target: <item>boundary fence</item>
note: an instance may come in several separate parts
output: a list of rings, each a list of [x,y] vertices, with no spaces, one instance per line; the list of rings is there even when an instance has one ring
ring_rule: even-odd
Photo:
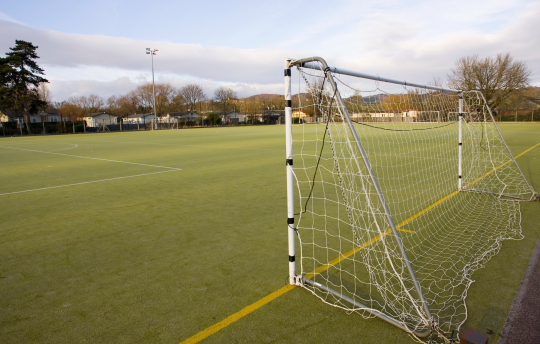
[[[256,123],[229,122],[221,124],[216,124],[206,119],[201,122],[191,121],[184,122],[158,123],[156,128],[155,123],[131,123],[105,124],[95,127],[88,127],[83,121],[77,122],[49,122],[29,123],[28,128],[26,123],[10,122],[0,122],[0,136],[15,136],[65,134],[92,133],[134,131],[157,130],[165,130],[212,127],[244,126],[261,125],[269,125],[284,124],[279,122],[267,123],[254,121]]]

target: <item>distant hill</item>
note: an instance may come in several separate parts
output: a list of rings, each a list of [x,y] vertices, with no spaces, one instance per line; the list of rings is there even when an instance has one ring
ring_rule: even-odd
[[[258,98],[265,99],[269,99],[277,97],[284,97],[284,95],[278,94],[256,94],[258,95],[254,95],[247,97],[243,98],[245,99],[249,99]]]
[[[256,94],[258,95],[254,95],[243,98],[244,99],[252,99],[256,98],[265,99],[270,99],[278,97],[280,98],[284,98],[284,95],[282,94]],[[300,95],[303,97],[307,97],[308,95],[308,93],[301,93]],[[296,97],[299,95],[297,94],[293,94],[292,97]]]

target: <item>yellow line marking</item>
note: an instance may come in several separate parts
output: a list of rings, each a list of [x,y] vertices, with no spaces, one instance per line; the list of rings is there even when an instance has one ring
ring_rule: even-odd
[[[270,302],[283,295],[296,287],[295,285],[287,285],[270,294],[256,302],[235,313],[223,320],[211,326],[191,337],[181,342],[180,344],[195,344],[219,331]],[[342,254],[328,263],[323,265],[305,276],[310,279],[336,265],[365,248],[369,247],[391,233],[390,229],[376,236],[370,240],[355,248],[346,253]],[[399,231],[414,233],[414,231],[406,230],[401,227],[419,217],[457,194],[459,191],[455,191],[429,206],[425,209],[398,224],[397,227]],[[534,146],[526,150],[512,159],[506,162],[474,181],[468,184],[467,187],[473,184],[530,151],[540,145],[540,142]]]
[[[390,229],[383,233],[376,236],[372,239],[353,249],[346,253],[341,255],[328,263],[323,265],[312,272],[308,274],[306,274],[306,278],[312,279],[315,275],[319,274],[340,263],[344,260],[355,254],[361,250],[372,245],[380,240],[385,236],[391,233]]]
[[[240,319],[288,292],[296,287],[296,285],[288,285],[283,287],[254,303],[235,313],[223,320],[211,326],[191,337],[179,343],[182,344],[196,344]],[[362,249],[367,247],[382,239],[386,235],[391,233],[391,229],[375,237],[371,240],[342,255],[328,263],[320,267],[310,274],[306,274],[306,278],[311,278],[317,274],[321,273],[333,266],[338,264],[345,259],[356,253]]]
[[[528,149],[516,156],[512,159],[507,161],[478,178],[473,181],[464,187],[468,187],[474,184],[503,167],[513,162],[519,157],[520,157],[538,146],[540,146],[540,143],[539,143]]]
[[[398,225],[396,229],[401,232],[413,233],[417,233],[415,231],[409,230],[402,228],[401,229]]]
[[[179,344],[195,344],[219,331],[224,328],[230,325],[243,317],[253,312],[259,308],[265,305],[296,287],[295,285],[287,285],[270,294],[256,302],[246,307],[238,312],[233,314],[221,321],[211,326],[191,337],[187,339]]]
[[[439,200],[416,214],[405,220],[397,225],[398,228],[406,224],[411,222],[434,208],[459,193],[459,191],[455,191],[450,194],[444,197]],[[514,158],[507,161],[476,179],[465,186],[466,188],[471,186],[503,167],[509,164],[533,149],[540,146],[540,143],[535,145],[516,156]]]
[[[521,153],[519,155],[515,156],[515,160],[516,159],[520,157],[533,149],[539,146],[540,146],[540,143],[537,144]]]
[[[436,202],[412,216],[398,224],[397,227],[400,227],[411,222],[444,202],[450,198],[458,194],[458,191],[455,191],[450,194],[442,198]]]

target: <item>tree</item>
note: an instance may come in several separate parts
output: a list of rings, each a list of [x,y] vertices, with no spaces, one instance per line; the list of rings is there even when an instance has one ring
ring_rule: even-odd
[[[218,113],[212,112],[211,112],[206,115],[206,121],[207,121],[209,125],[220,125],[222,121],[221,117]]]
[[[175,93],[175,89],[171,85],[167,83],[156,83],[155,86],[156,108],[156,112],[158,115],[166,112],[170,109],[173,98]],[[154,104],[152,84],[148,83],[143,85],[138,86],[133,92],[138,97],[139,103],[140,108],[144,109],[144,111],[149,111],[153,109]]]
[[[176,92],[175,88],[171,85],[167,83],[155,84],[156,100],[156,109],[157,114],[164,114],[171,111],[172,104],[173,99]]]
[[[222,86],[215,90],[214,94],[214,98],[219,102],[220,102],[222,106],[223,112],[227,112],[229,108],[230,104],[232,104],[233,100],[237,99],[237,92],[232,89],[231,88]]]
[[[120,117],[119,110],[118,98],[119,99],[116,95],[112,95],[114,96],[109,97],[106,102],[107,108],[106,112],[107,112],[112,115],[119,117]]]
[[[489,107],[494,109],[502,105],[514,95],[518,94],[529,85],[529,78],[532,72],[523,61],[517,61],[508,53],[504,54],[499,54],[494,58],[488,57],[481,59],[476,55],[469,56],[458,59],[448,78],[449,85],[453,88],[460,90],[477,90],[483,93]]]
[[[197,104],[205,99],[206,99],[206,95],[203,89],[200,85],[196,84],[189,84],[184,86],[179,90],[179,94],[180,94],[187,105],[190,111],[194,111]]]
[[[103,107],[104,103],[103,99],[101,97],[94,94],[90,94],[86,99],[85,108],[86,106],[86,111],[93,113],[99,112],[99,110]]]
[[[401,112],[409,110],[411,107],[408,94],[390,94],[385,97],[381,105],[385,111],[396,112]]]
[[[82,119],[84,116],[86,112],[83,108],[76,104],[69,102],[62,102],[58,108],[58,111],[61,116],[69,118],[71,122],[74,122]]]
[[[3,113],[9,117],[13,114],[11,111],[13,99],[11,93],[11,87],[12,81],[15,77],[16,70],[7,62],[9,62],[7,58],[0,58],[0,113],[5,112]]]
[[[68,101],[69,102],[76,105],[81,108],[88,113],[95,113],[99,112],[102,107],[103,107],[104,103],[103,99],[99,95],[92,94],[87,97],[86,96],[72,97],[69,98]]]
[[[52,105],[52,97],[51,92],[47,84],[48,83],[42,83],[37,87],[37,91],[39,99],[46,102],[48,107],[49,106]]]
[[[117,112],[120,117],[125,117],[136,113],[139,108],[139,103],[136,95],[134,91],[120,97],[116,100]]]
[[[11,52],[6,53],[6,57],[0,59],[0,109],[5,110],[9,110],[24,116],[28,132],[29,130],[29,115],[37,112],[46,106],[47,102],[41,99],[38,90],[39,85],[43,83],[48,83],[47,79],[43,78],[44,72],[35,61],[39,57],[36,52],[38,46],[34,46],[32,43],[21,40],[15,40],[15,47],[10,48]]]
[[[308,98],[306,107],[303,111],[309,116],[319,117],[322,116],[321,109],[318,105],[324,99],[333,98],[328,88],[328,84],[326,83],[326,79],[315,79],[307,88],[307,93],[310,94],[310,98]],[[336,105],[335,100],[333,100],[333,105]]]
[[[170,110],[173,112],[181,112],[186,104],[186,102],[184,98],[180,92],[176,92],[172,99],[170,106]]]

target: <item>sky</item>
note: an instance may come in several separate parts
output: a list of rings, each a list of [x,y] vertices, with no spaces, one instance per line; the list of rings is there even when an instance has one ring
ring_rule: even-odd
[[[0,0],[0,55],[14,46],[16,39],[28,41],[38,46],[38,64],[45,70],[53,100],[62,101],[74,96],[98,95],[106,99],[113,95],[124,95],[139,85],[152,81],[152,63],[150,55],[145,54],[146,48],[159,49],[153,60],[156,82],[167,82],[177,87],[192,83],[199,83],[210,97],[219,86],[230,86],[242,97],[263,93],[284,94],[283,67],[285,58],[323,57],[330,66],[417,83],[428,83],[436,79],[444,81],[458,58],[476,54],[480,57],[494,57],[498,53],[510,53],[514,58],[525,62],[532,71],[531,84],[540,87],[540,2],[535,0],[476,0],[432,1],[384,0],[286,1],[198,0],[184,1],[96,0],[90,1],[44,0],[11,1]]]

